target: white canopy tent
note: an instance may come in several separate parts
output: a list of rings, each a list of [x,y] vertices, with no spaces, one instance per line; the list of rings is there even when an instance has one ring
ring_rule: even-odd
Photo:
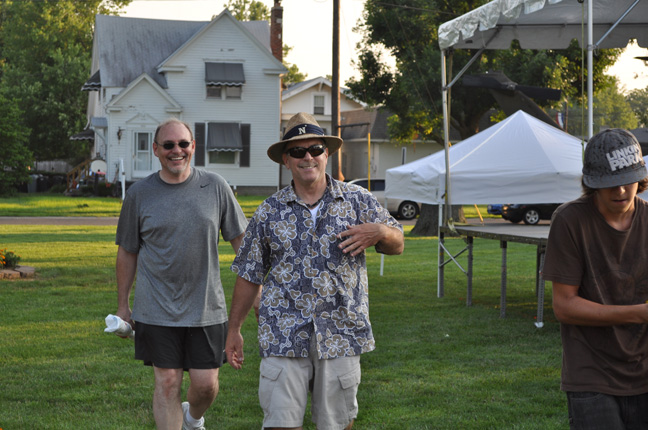
[[[518,111],[507,119],[451,147],[448,151],[436,153],[413,162],[387,170],[385,195],[389,198],[401,198],[439,206],[439,228],[442,224],[442,208],[446,195],[446,170],[453,170],[453,203],[461,204],[516,203],[560,203],[575,199],[581,194],[580,182],[582,175],[582,144],[580,140],[522,111]],[[437,270],[437,296],[442,297],[442,269]],[[458,266],[466,273],[438,239],[437,244],[439,256],[444,250]]]
[[[648,190],[640,194],[637,195],[644,200],[648,201]],[[648,155],[647,155],[643,157],[646,164],[648,167]]]
[[[440,26],[438,30],[439,45],[442,51],[442,79],[445,151],[447,164],[449,137],[448,91],[479,56],[484,49],[509,49],[512,41],[517,39],[523,49],[565,49],[573,39],[578,39],[583,47],[583,35],[586,35],[588,98],[588,137],[593,135],[592,79],[593,71],[593,51],[600,48],[624,48],[632,38],[641,46],[648,47],[648,0],[573,0],[494,0],[482,6]],[[450,48],[457,49],[479,49],[476,54],[447,86],[446,57]],[[446,183],[447,192],[446,205],[454,203],[450,185],[451,171],[447,168]]]
[[[582,174],[582,146],[580,140],[522,111],[517,112],[503,121],[449,148],[449,162],[453,184],[453,204],[526,203],[560,203],[575,199],[581,194],[580,181]],[[438,152],[410,163],[386,170],[386,197],[399,198],[440,206],[444,203],[446,171],[444,153]]]

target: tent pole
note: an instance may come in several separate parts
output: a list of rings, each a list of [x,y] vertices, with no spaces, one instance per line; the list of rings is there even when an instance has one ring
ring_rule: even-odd
[[[443,234],[441,230],[443,223],[442,219],[443,215],[443,205],[440,203],[438,207],[438,232],[437,249],[438,253],[437,258],[438,263],[437,276],[437,297],[440,298],[444,296],[444,264],[445,256],[444,251],[442,248]]]
[[[444,140],[445,162],[445,197],[446,215],[451,205],[450,167],[449,158],[449,122],[448,89],[446,85],[447,80],[446,61],[446,50],[441,50],[441,57],[442,81],[442,105],[444,128]],[[443,223],[444,225],[448,217],[446,216]]]
[[[588,125],[588,140],[592,137],[593,133],[593,48],[593,0],[588,0],[588,9],[587,36],[588,40],[587,45],[587,83]]]

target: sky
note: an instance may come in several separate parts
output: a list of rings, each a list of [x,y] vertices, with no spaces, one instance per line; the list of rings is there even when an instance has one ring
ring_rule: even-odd
[[[297,66],[302,73],[306,73],[308,79],[332,74],[332,28],[333,0],[282,0],[283,14],[283,35],[284,43],[293,48],[284,60]],[[122,16],[146,18],[209,21],[213,15],[221,13],[228,0],[135,0],[123,10]],[[351,64],[356,55],[356,45],[362,38],[352,30],[362,15],[365,0],[340,0],[340,80],[342,86],[350,77],[358,77],[358,72]],[[618,77],[625,92],[648,87],[648,65],[633,57],[640,56],[648,56],[648,49],[630,44],[619,61],[606,72]],[[262,0],[270,8],[274,5],[274,0]]]

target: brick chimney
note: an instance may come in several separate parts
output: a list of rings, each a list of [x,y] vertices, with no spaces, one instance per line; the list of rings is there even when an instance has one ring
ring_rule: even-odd
[[[271,39],[270,41],[272,53],[280,62],[283,62],[283,53],[282,30],[282,23],[283,9],[281,6],[281,0],[274,0],[274,5],[271,10]]]

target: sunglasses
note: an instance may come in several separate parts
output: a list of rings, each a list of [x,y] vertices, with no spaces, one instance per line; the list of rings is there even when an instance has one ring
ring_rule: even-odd
[[[313,157],[316,157],[324,153],[327,145],[321,144],[317,144],[311,146],[307,148],[301,147],[294,147],[289,149],[285,151],[290,157],[299,159],[304,158],[307,152]]]
[[[175,147],[176,143],[170,142],[166,142],[162,144],[157,144],[161,146],[166,150],[171,150]],[[185,141],[181,141],[176,144],[180,147],[180,148],[185,149],[189,147],[191,143],[192,142]]]

